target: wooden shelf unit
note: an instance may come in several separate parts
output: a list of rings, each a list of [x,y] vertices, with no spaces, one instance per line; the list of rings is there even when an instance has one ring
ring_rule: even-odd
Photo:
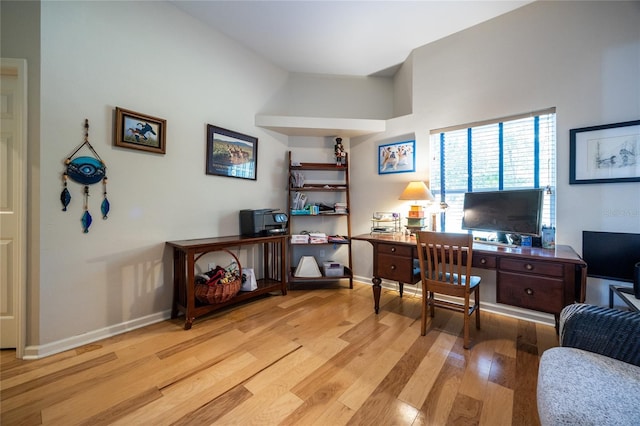
[[[319,243],[298,244],[289,242],[289,257],[288,280],[290,288],[297,283],[315,283],[332,282],[343,280],[349,280],[349,288],[353,288],[350,210],[348,153],[344,160],[344,164],[307,162],[293,164],[292,154],[290,150],[288,156],[289,171],[288,196],[289,233],[293,235],[303,221],[310,221],[314,218],[331,218],[337,221],[344,221],[343,228],[347,232],[339,234],[346,237],[346,241]],[[345,274],[337,276],[307,277],[298,277],[294,275],[296,268],[294,261],[297,252],[301,247],[318,249],[332,245],[336,248],[344,246],[347,250],[347,262],[343,264]],[[346,204],[346,213],[320,213],[316,215],[292,214],[292,196],[297,192],[311,192],[334,193],[341,195],[335,197],[337,202],[342,202]],[[323,183],[306,183],[300,187],[293,186],[293,172],[308,171],[335,173],[339,178],[343,174],[340,182],[335,181]],[[322,272],[322,263],[315,259],[319,266]]]

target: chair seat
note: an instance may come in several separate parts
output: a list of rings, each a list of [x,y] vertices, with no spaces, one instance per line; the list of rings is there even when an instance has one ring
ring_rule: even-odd
[[[472,276],[468,277],[470,278],[470,288],[474,288],[478,285],[479,285],[481,281],[481,277],[472,275]],[[453,283],[456,284],[466,285],[466,276],[462,276],[461,283],[458,274],[453,273]],[[448,281],[449,280],[451,275],[450,273],[446,273],[444,278]],[[442,277],[442,273],[438,274],[440,280]]]
[[[640,367],[602,355],[570,347],[555,347],[545,351],[540,359],[537,390],[537,402],[541,425],[630,425],[637,424],[640,417]]]
[[[470,282],[468,287],[473,288],[480,284],[481,280],[481,277],[472,275],[468,278]],[[459,284],[463,286],[466,285],[466,276],[462,275],[461,280],[457,273],[456,275],[454,272],[453,277],[453,283],[455,284]],[[449,281],[451,273],[446,273],[445,275],[445,279]]]

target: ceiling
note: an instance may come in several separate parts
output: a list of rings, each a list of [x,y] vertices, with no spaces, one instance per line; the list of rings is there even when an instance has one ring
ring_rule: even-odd
[[[198,1],[176,0],[171,2],[177,7],[257,53],[283,69],[292,72],[361,76],[392,76],[414,49],[528,4],[532,0],[516,1],[507,0],[491,1],[475,0],[421,1]]]

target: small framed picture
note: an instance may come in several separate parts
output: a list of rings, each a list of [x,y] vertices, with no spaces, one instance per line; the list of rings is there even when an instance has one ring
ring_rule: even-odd
[[[570,184],[605,183],[634,182],[640,182],[640,120],[574,129],[570,129]]]
[[[415,140],[407,141],[380,145],[378,151],[378,174],[385,174],[409,172],[415,172]]]
[[[258,139],[254,137],[211,125],[207,125],[207,147],[206,170],[206,174],[246,179],[257,180],[257,157]]]
[[[163,154],[166,154],[166,120],[159,118],[116,107],[115,134],[114,142],[115,146]]]

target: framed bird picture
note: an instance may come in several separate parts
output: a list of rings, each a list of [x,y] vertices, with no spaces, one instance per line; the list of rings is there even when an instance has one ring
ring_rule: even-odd
[[[166,120],[159,118],[116,107],[115,128],[114,135],[115,133],[114,144],[115,146],[162,154],[166,154]]]

